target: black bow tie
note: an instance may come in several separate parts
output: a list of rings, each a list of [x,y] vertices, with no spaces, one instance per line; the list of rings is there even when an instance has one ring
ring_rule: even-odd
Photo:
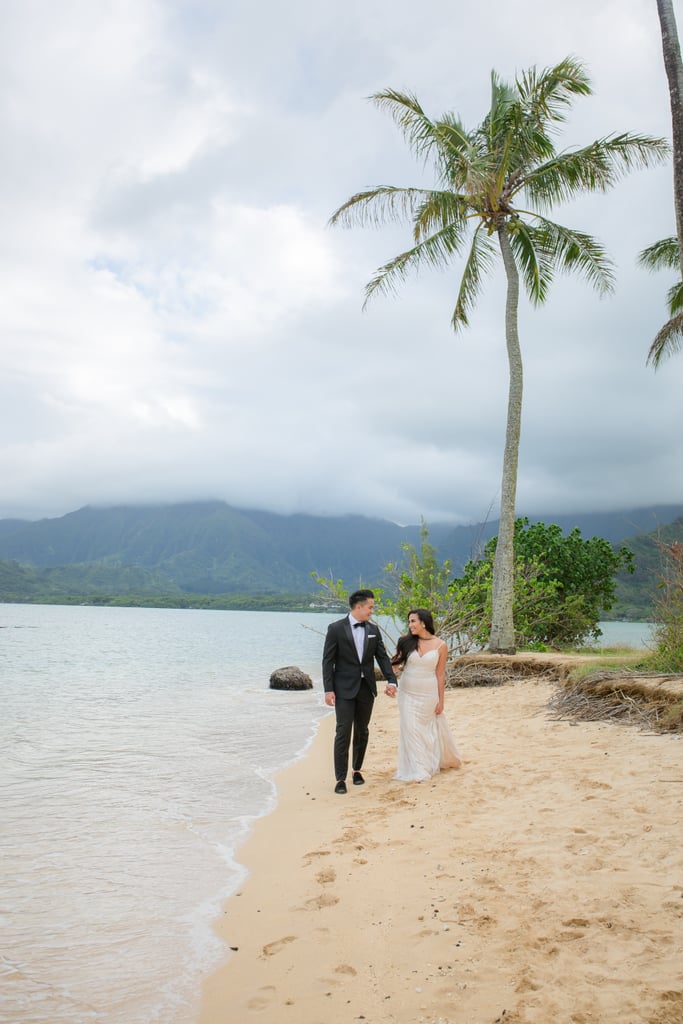
[[[359,628],[364,628],[364,625],[366,625],[362,622],[358,622],[354,623],[354,629]]]

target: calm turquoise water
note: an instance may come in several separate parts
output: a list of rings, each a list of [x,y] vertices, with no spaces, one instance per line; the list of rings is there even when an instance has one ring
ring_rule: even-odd
[[[0,875],[4,887],[0,911],[0,1020],[13,1024],[190,1024],[197,1016],[201,973],[224,953],[210,927],[223,901],[238,885],[243,875],[233,856],[253,820],[275,806],[274,773],[305,752],[324,713],[319,664],[325,628],[334,615],[0,605]],[[268,679],[273,668],[296,663],[314,678],[315,691],[293,694],[268,690]],[[604,642],[641,646],[649,637],[649,626],[608,622]]]
[[[77,1024],[88,1021],[134,1024],[187,1024],[196,1018],[200,971],[223,953],[209,926],[224,899],[243,877],[232,856],[254,817],[267,812],[275,803],[274,773],[305,751],[325,710],[319,685],[315,692],[283,693],[267,689],[272,669],[296,663],[319,682],[320,649],[327,620],[318,615],[22,606],[0,605],[0,872],[4,892],[0,907],[0,1020],[18,1024]]]
[[[636,648],[646,648],[651,644],[653,628],[652,623],[614,622],[604,622],[599,624],[603,634],[598,645],[603,647],[620,646],[630,646]]]

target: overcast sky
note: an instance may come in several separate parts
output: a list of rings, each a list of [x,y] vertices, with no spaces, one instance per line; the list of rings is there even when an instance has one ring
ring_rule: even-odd
[[[655,0],[481,0],[478,4],[440,0],[288,0],[22,0],[0,0],[0,209],[0,518],[57,516],[82,506],[218,498],[240,507],[321,514],[360,513],[402,522],[479,521],[498,512],[508,379],[503,327],[504,280],[499,272],[489,280],[468,331],[454,335],[450,322],[461,267],[424,274],[362,311],[363,287],[377,266],[410,245],[409,227],[331,229],[329,215],[350,195],[368,186],[430,184],[389,117],[366,99],[386,86],[415,92],[432,117],[452,109],[473,127],[489,108],[491,68],[507,79],[532,64],[548,67],[570,53],[586,61],[595,95],[577,101],[559,146],[581,145],[601,135],[628,130],[670,137],[670,113]],[[650,342],[665,319],[669,274],[650,275],[635,266],[638,250],[674,231],[671,165],[633,173],[611,192],[555,210],[555,220],[596,234],[616,262],[617,291],[602,300],[578,276],[557,280],[543,309],[519,305],[525,388],[518,494],[520,514],[607,510],[683,501],[683,354],[671,357],[656,373],[644,365]]]

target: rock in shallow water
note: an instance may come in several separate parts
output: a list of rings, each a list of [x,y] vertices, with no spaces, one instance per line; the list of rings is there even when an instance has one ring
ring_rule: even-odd
[[[274,670],[270,677],[270,688],[281,690],[294,690],[299,691],[313,689],[313,683],[310,677],[299,668],[295,666],[288,666]]]

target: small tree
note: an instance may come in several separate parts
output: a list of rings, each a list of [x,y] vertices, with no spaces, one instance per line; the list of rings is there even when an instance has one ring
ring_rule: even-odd
[[[537,523],[530,525],[528,518],[517,520],[515,536],[521,557],[528,561],[534,559],[544,567],[543,578],[558,582],[558,599],[565,604],[572,598],[579,596],[583,600],[587,619],[596,624],[603,613],[613,606],[616,595],[616,572],[621,568],[633,572],[633,554],[623,546],[617,551],[603,538],[583,539],[579,529],[575,528],[566,536],[556,524]]]
[[[410,610],[416,608],[426,608],[433,614],[436,630],[440,633],[450,613],[450,584],[452,580],[452,569],[450,561],[439,562],[436,550],[429,541],[429,531],[423,519],[421,525],[419,550],[410,543],[402,543],[403,557],[400,563],[389,563],[384,567],[389,579],[387,589],[393,596],[383,602],[382,610],[405,624]]]
[[[515,562],[514,585],[515,641],[518,647],[550,646],[557,647],[576,646],[588,639],[598,639],[601,634],[598,624],[600,616],[614,604],[616,590],[615,573],[620,567],[632,572],[633,555],[625,547],[616,552],[604,538],[583,539],[578,528],[566,536],[556,524],[536,523],[530,526],[528,518],[520,518],[515,521]],[[485,645],[491,619],[491,581],[498,538],[493,538],[486,545],[481,559],[468,562],[461,578],[453,581],[451,588],[452,607],[469,613],[471,642],[480,648]]]
[[[654,635],[656,646],[654,660],[656,667],[662,671],[675,672],[683,672],[683,543],[675,541],[671,543],[659,543],[662,560],[661,580],[655,606],[656,625]]]

